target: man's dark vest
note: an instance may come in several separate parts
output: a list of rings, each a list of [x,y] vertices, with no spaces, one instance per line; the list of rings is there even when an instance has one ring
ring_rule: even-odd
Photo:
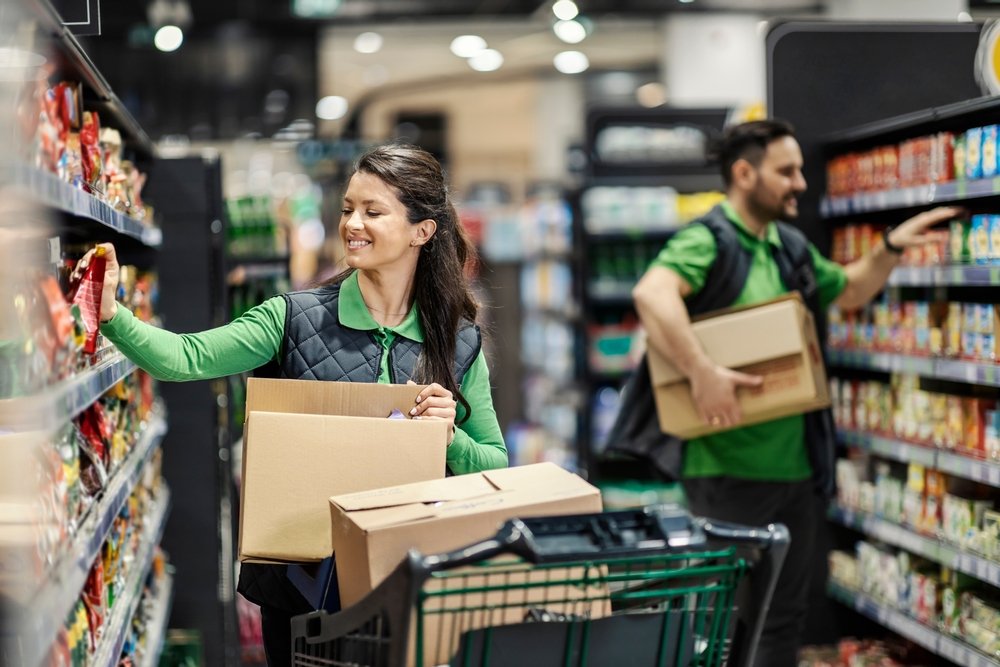
[[[355,330],[341,325],[338,316],[340,283],[314,289],[285,294],[286,312],[283,342],[277,359],[254,372],[255,376],[328,381],[377,382],[383,351],[372,331]],[[248,600],[257,604],[280,608],[292,613],[305,613],[312,610],[285,575],[286,566],[242,563],[238,589]],[[397,335],[388,351],[390,380],[393,384],[404,384],[413,377],[423,344]],[[481,339],[479,327],[463,319],[456,338],[455,378],[458,385],[480,353]]]
[[[620,403],[622,407],[610,432],[607,449],[646,459],[664,476],[672,480],[680,480],[683,467],[683,440],[660,432],[647,362],[645,355],[622,389]],[[712,232],[717,248],[717,255],[707,275],[703,288],[686,302],[689,315],[694,316],[732,305],[744,288],[753,257],[741,244],[737,231],[720,206],[716,206],[705,216],[689,224],[702,224]],[[782,247],[771,247],[782,281],[787,291],[798,291],[817,321],[823,321],[814,267],[808,241],[800,230],[779,221],[777,225]],[[805,414],[805,440],[810,462],[818,489],[825,494],[833,494],[834,484],[835,434],[831,410],[827,409]]]

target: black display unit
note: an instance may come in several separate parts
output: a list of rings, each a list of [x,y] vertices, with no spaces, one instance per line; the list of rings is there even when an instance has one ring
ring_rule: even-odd
[[[237,633],[234,604],[231,476],[226,381],[222,380],[159,384],[171,418],[171,430],[165,441],[164,476],[175,490],[173,514],[164,534],[164,545],[176,567],[178,583],[169,627],[197,629],[201,635],[205,664],[237,665]],[[159,257],[160,310],[165,328],[177,333],[203,331],[228,322],[225,249],[225,218],[223,210],[221,161],[215,156],[156,160],[152,167],[148,192],[167,228]]]
[[[768,108],[772,115],[792,122],[805,158],[804,172],[809,188],[800,201],[801,218],[796,222],[824,254],[830,252],[833,228],[849,218],[824,214],[825,168],[827,158],[853,149],[885,144],[945,128],[962,107],[949,106],[962,102],[970,115],[980,113],[980,102],[967,103],[981,95],[973,72],[981,25],[973,23],[932,24],[928,23],[873,24],[789,21],[773,25],[766,38]],[[846,595],[839,589],[826,590],[827,551],[835,545],[851,548],[859,534],[830,524],[822,537],[814,568],[816,573],[804,638],[805,643],[830,643],[847,634],[869,637],[876,628],[867,619],[875,619],[899,633],[910,622],[874,607],[868,599]],[[948,642],[920,631],[909,637],[926,647],[959,664],[980,664],[976,658],[949,653]],[[902,208],[865,212],[866,219],[903,220],[913,209]],[[833,604],[830,598],[840,600],[860,613],[849,612],[844,606]],[[819,333],[825,333],[825,323],[819,322]]]
[[[580,363],[584,400],[579,441],[581,469],[595,482],[629,479],[658,481],[656,474],[644,462],[602,453],[601,436],[612,414],[604,408],[604,396],[611,398],[620,389],[632,368],[623,362],[604,365],[599,350],[613,350],[628,345],[629,330],[637,322],[630,291],[647,265],[684,220],[668,220],[669,211],[656,209],[668,204],[654,188],[671,188],[679,194],[722,190],[722,179],[710,156],[710,147],[722,131],[730,110],[719,108],[660,108],[595,108],[587,113],[585,150],[588,161],[583,187],[571,197],[575,251],[579,265],[576,287],[581,316]],[[623,196],[606,205],[593,202],[595,193],[617,192]],[[614,201],[629,209],[640,195],[649,204],[632,214],[623,211]],[[617,138],[608,133],[635,132],[631,138],[619,134]],[[626,324],[616,337],[618,323]]]

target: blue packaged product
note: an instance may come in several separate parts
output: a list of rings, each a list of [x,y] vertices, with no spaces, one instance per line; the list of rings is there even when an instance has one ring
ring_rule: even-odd
[[[983,135],[982,128],[977,128],[967,129],[966,136],[966,177],[969,179],[975,179],[982,178],[982,139]]]
[[[982,128],[981,159],[981,174],[983,178],[989,178],[997,175],[998,171],[997,149],[998,131],[998,125],[990,125]]]
[[[991,216],[981,214],[972,216],[971,227],[969,237],[970,260],[974,263],[984,264],[990,262],[990,235],[992,223]]]
[[[990,220],[989,248],[988,255],[991,263],[1000,263],[1000,215],[991,215]]]

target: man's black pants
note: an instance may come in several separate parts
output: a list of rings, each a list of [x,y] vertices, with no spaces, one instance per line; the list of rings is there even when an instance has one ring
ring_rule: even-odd
[[[810,480],[798,482],[768,482],[721,477],[686,479],[683,484],[692,514],[745,525],[762,527],[770,523],[783,523],[789,530],[792,541],[777,583],[756,656],[755,665],[759,667],[794,667],[807,610],[815,563],[818,556],[815,552],[822,523],[825,519],[825,501],[816,491],[814,483]]]

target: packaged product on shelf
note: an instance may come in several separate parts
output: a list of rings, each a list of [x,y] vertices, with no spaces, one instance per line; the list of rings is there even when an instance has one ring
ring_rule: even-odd
[[[82,146],[79,133],[71,132],[66,135],[65,145],[57,163],[57,173],[60,179],[78,188],[82,188],[84,183]]]
[[[89,192],[103,193],[102,177],[103,159],[99,142],[100,130],[98,113],[85,110],[83,114],[83,120],[79,136],[82,150],[82,166],[83,178]]]
[[[987,557],[994,560],[1000,559],[1000,512],[988,509],[983,514],[982,525],[982,529],[978,535],[978,539],[973,541],[970,548]]]
[[[964,407],[962,397],[950,395],[946,397],[947,405],[947,427],[945,444],[946,448],[955,449],[962,447],[965,439],[965,424]]]
[[[995,460],[1000,459],[1000,411],[995,407],[984,412],[984,435],[983,440],[984,454],[988,459]]]
[[[952,175],[955,180],[964,180],[966,177],[966,137],[965,133],[958,133],[954,135],[952,146],[953,164]]]
[[[998,174],[997,148],[998,129],[997,125],[989,125],[982,128],[981,164],[982,162],[981,175],[982,178],[990,178]]]
[[[993,508],[993,502],[989,500],[979,500],[961,497],[945,493],[942,510],[942,520],[944,539],[966,548],[974,539],[981,529],[985,512]]]
[[[964,434],[962,446],[968,453],[979,454],[984,453],[984,430],[985,412],[988,408],[989,403],[976,398],[963,398]]]
[[[909,463],[907,469],[906,484],[903,491],[901,522],[916,528],[920,523],[923,510],[923,496],[925,489],[925,480],[926,470],[924,466],[916,463]]]
[[[871,513],[875,513],[876,503],[876,491],[875,484],[869,481],[861,481],[858,487],[859,491],[858,498],[859,498],[858,509],[864,512]]]
[[[991,263],[996,263],[1000,262],[1000,215],[990,215],[990,245],[989,258]]]
[[[82,593],[82,598],[86,608],[89,629],[90,643],[90,652],[93,652],[96,642],[100,635],[108,611],[103,564],[102,558],[97,558],[89,571]]]
[[[992,221],[992,216],[982,214],[972,215],[969,237],[969,253],[971,262],[979,264],[986,264],[990,263],[992,254],[990,245]]]
[[[940,471],[927,469],[926,474],[924,504],[922,519],[918,529],[922,533],[933,536],[939,535],[942,527],[942,511],[943,497],[946,492],[946,478]]]
[[[930,395],[930,419],[931,435],[930,442],[936,447],[945,447],[948,435],[948,410],[947,395],[935,392]]]
[[[865,476],[864,469],[864,461],[860,459],[838,459],[836,463],[836,472],[838,503],[844,507],[855,508],[860,507],[860,485]]]
[[[977,179],[982,178],[983,174],[982,155],[982,145],[983,133],[982,128],[969,128],[966,132],[965,156],[966,158],[966,179]]]
[[[953,264],[964,264],[970,261],[969,233],[970,227],[970,221],[957,219],[951,222],[949,226],[949,245],[948,260]]]

